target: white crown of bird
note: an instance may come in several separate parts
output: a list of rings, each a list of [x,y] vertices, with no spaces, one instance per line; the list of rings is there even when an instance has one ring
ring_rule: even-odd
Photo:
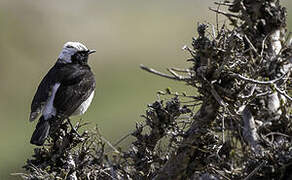
[[[58,58],[58,62],[61,63],[69,63],[73,62],[71,60],[71,56],[75,54],[76,52],[83,51],[87,51],[89,50],[86,46],[79,42],[68,42],[66,43],[65,43],[61,52]]]

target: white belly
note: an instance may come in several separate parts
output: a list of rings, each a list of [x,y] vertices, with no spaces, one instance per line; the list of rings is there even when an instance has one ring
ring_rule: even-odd
[[[72,116],[75,115],[80,115],[85,113],[90,105],[94,96],[94,90],[89,97],[88,98],[88,99],[83,102],[75,111],[72,115]]]

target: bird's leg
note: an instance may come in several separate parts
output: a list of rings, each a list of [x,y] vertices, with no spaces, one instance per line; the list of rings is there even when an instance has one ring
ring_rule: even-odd
[[[72,124],[69,118],[67,118],[67,121],[71,127],[71,130],[79,136],[77,137],[81,137],[81,136],[76,130]]]

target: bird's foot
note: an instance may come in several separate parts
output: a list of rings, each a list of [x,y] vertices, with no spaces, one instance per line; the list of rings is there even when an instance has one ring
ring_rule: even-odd
[[[76,134],[77,134],[77,135],[80,139],[82,137],[77,131],[72,124],[69,118],[67,120],[71,128],[71,131]]]

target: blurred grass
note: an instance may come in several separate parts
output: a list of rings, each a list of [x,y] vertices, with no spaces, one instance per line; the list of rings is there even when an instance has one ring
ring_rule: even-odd
[[[144,64],[160,70],[171,66],[185,67],[188,55],[181,50],[182,45],[191,43],[191,37],[195,35],[196,23],[208,21],[215,23],[215,14],[208,11],[208,7],[213,6],[213,1],[185,0],[160,0],[136,1],[124,0],[120,2],[111,0],[97,1],[92,0],[80,1],[59,1],[55,0],[49,1],[42,0],[38,1],[29,0],[25,1],[0,0],[0,51],[0,90],[1,94],[0,109],[1,118],[0,135],[1,146],[0,151],[0,179],[17,179],[8,174],[22,171],[21,167],[30,156],[34,147],[28,143],[36,123],[29,123],[28,118],[31,100],[41,79],[54,63],[65,41],[81,41],[89,47],[98,51],[89,60],[96,77],[97,83],[97,91],[93,102],[87,113],[82,118],[86,121],[91,122],[92,127],[97,123],[102,134],[109,140],[114,142],[135,127],[135,121],[141,121],[140,115],[144,112],[146,106],[155,100],[157,90],[169,87],[177,91],[186,91],[190,93],[194,90],[180,83],[154,76],[139,69],[139,64]],[[288,13],[292,6],[292,3],[287,0],[283,3],[288,5]],[[291,15],[289,14],[288,23],[291,31]]]

